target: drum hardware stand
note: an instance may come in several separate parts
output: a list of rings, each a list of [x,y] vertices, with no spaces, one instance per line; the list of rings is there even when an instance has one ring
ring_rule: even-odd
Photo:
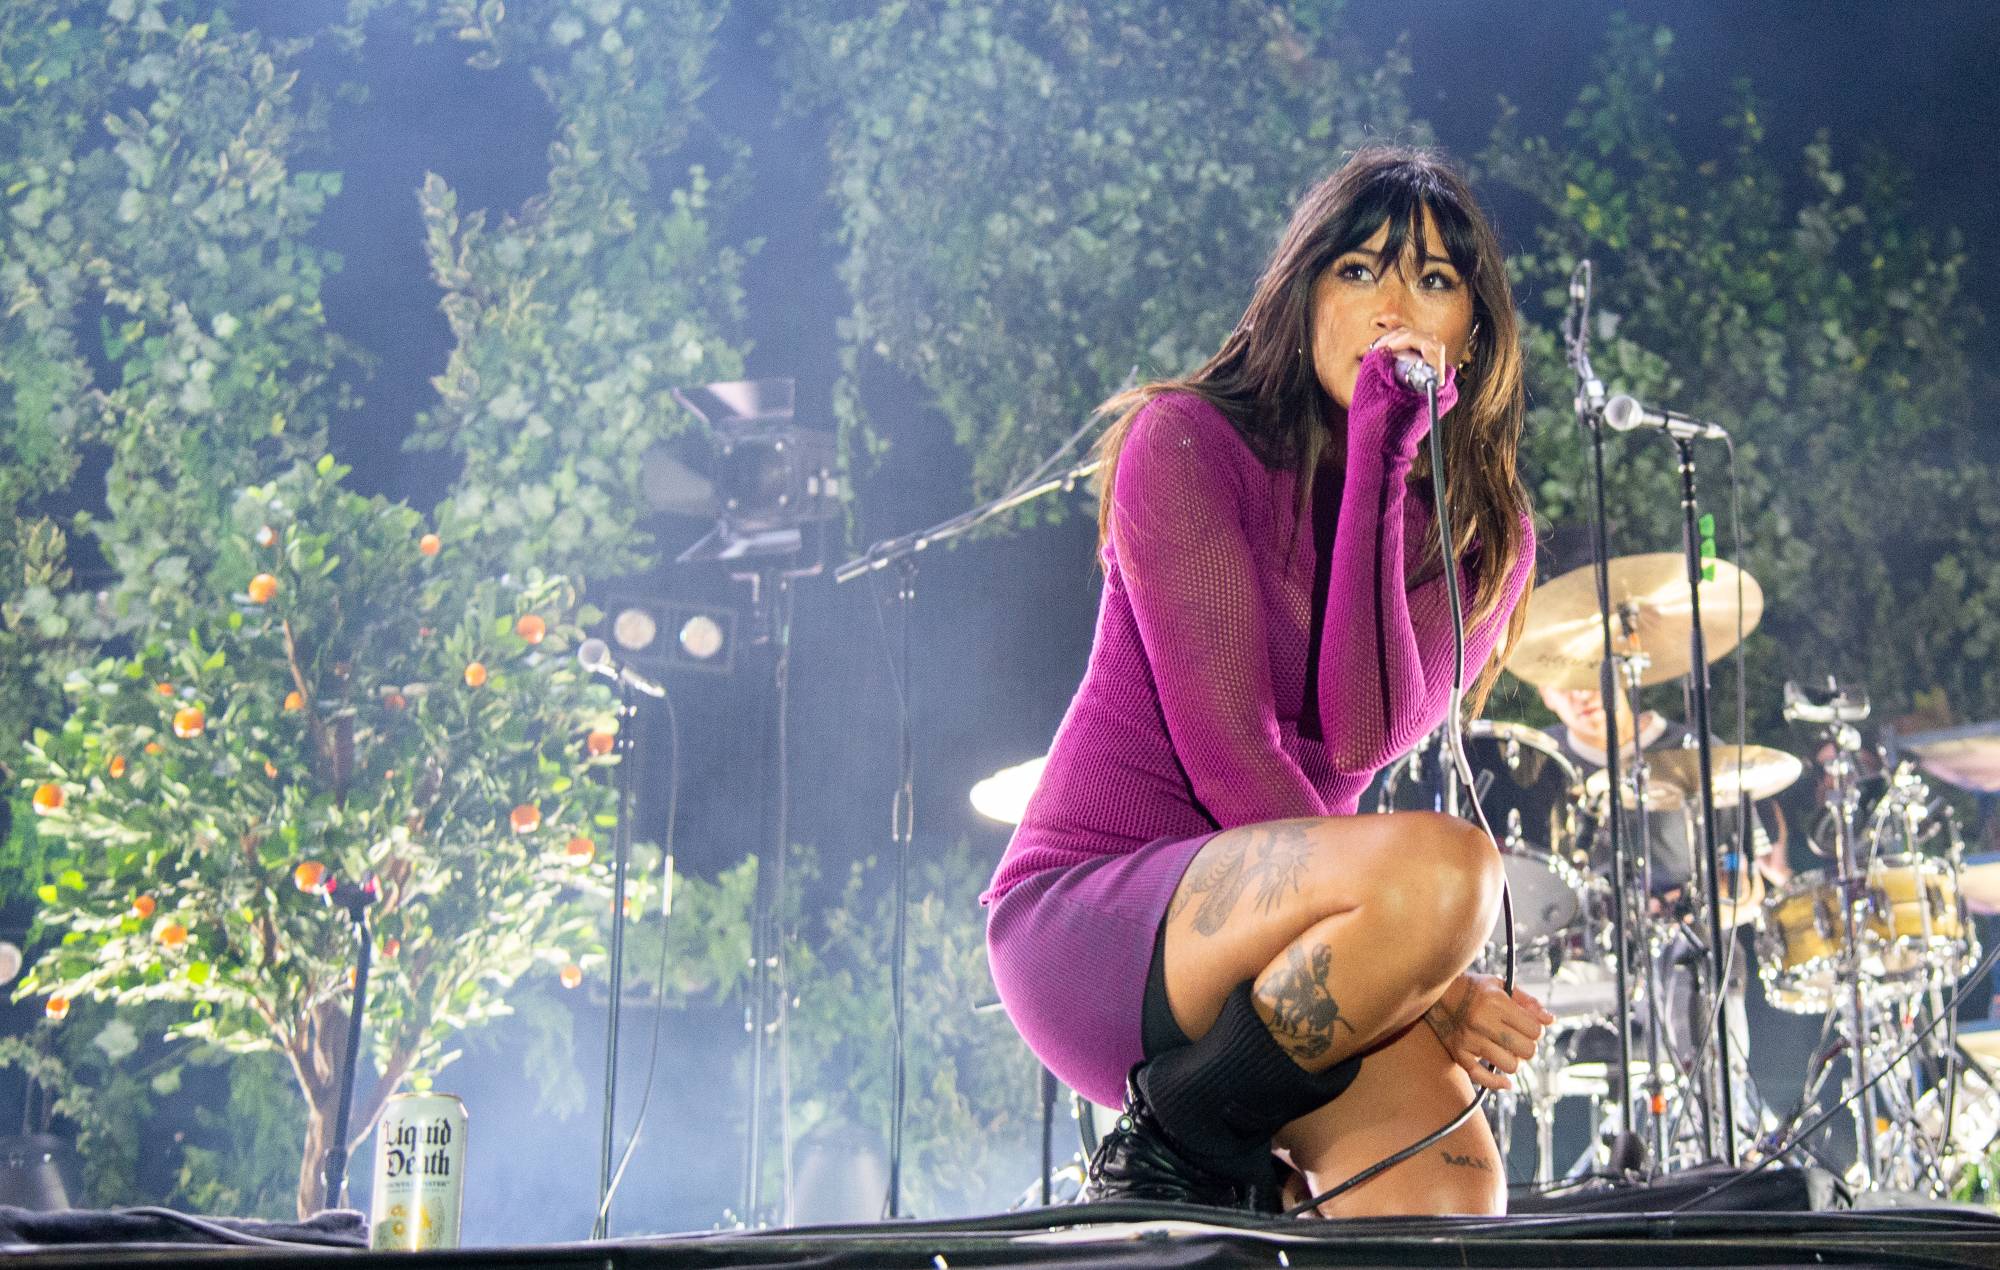
[[[1601,699],[1607,703],[1617,700],[1613,664],[1614,652],[1607,538],[1608,518],[1604,450],[1606,392],[1588,360],[1589,312],[1593,274],[1590,260],[1580,260],[1571,278],[1564,330],[1567,358],[1577,382],[1573,403],[1578,423],[1590,434],[1593,480],[1591,533],[1593,562],[1601,623],[1603,656],[1599,666]],[[1627,956],[1629,948],[1625,881],[1627,860],[1621,824],[1621,787],[1614,715],[1612,744],[1607,748],[1607,819],[1612,857],[1614,938],[1617,952],[1614,966],[1619,1052],[1618,1073],[1613,1083],[1621,1111],[1621,1137],[1612,1147],[1613,1159],[1627,1158],[1637,1144],[1631,1102],[1630,1078],[1632,1069],[1631,988]]]
[[[1859,934],[1854,912],[1863,898],[1856,888],[1865,888],[1865,874],[1857,866],[1854,837],[1854,816],[1859,804],[1855,764],[1850,756],[1861,749],[1861,735],[1851,724],[1867,718],[1871,707],[1865,694],[1856,702],[1829,677],[1826,699],[1815,701],[1793,683],[1786,683],[1784,715],[1788,720],[1824,724],[1824,740],[1834,748],[1827,770],[1834,780],[1834,864],[1846,943],[1841,966],[1849,986],[1849,999],[1838,1008],[1847,1033],[1851,1085],[1858,1089],[1867,1081],[1870,1032],[1861,972]],[[1875,1092],[1871,1087],[1855,1103],[1857,1143],[1856,1165],[1857,1185],[1864,1190],[1876,1184]]]

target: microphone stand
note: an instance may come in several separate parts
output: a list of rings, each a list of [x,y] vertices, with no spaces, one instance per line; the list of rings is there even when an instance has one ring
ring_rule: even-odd
[[[1710,880],[1709,913],[1710,950],[1717,1003],[1725,1003],[1729,985],[1723,979],[1726,969],[1721,891],[1722,869],[1715,822],[1711,731],[1705,632],[1702,625],[1699,592],[1702,572],[1692,437],[1675,435],[1681,481],[1684,550],[1690,590],[1692,680],[1705,861]],[[1729,1029],[1725,1021],[1713,1029],[1720,1093],[1724,1162],[1733,1165],[1738,1157],[1730,1058]],[[1726,1016],[1726,1006],[1717,1010],[1717,1019]]]
[[[896,666],[898,713],[898,777],[892,808],[891,836],[896,856],[895,914],[892,942],[892,997],[893,1041],[889,1155],[889,1185],[884,1214],[891,1219],[900,1217],[904,1114],[906,1098],[905,973],[908,864],[913,843],[915,768],[911,699],[910,615],[914,602],[918,552],[963,536],[976,527],[1049,493],[1069,490],[1098,469],[1095,459],[1075,465],[1058,475],[1023,484],[996,499],[923,530],[881,540],[833,570],[836,585],[891,566],[896,566],[900,657]],[[1063,448],[1074,444],[1081,430]]]
[[[631,839],[633,758],[636,747],[637,712],[630,685],[622,676],[619,681],[621,727],[617,735],[618,771],[616,780],[619,808],[618,823],[613,836],[614,860],[608,979],[609,1000],[607,1005],[604,1107],[600,1141],[600,1166],[592,1240],[604,1239],[608,1234],[621,1014],[625,920],[624,904]]]
[[[372,878],[367,883],[342,889],[335,879],[324,893],[327,903],[340,907],[352,922],[356,951],[355,980],[342,1067],[339,1103],[333,1125],[333,1138],[321,1160],[325,1205],[338,1208],[345,1188],[354,1082],[362,1038],[369,977],[372,960],[372,931],[367,911],[377,898],[377,889]]]
[[[1606,754],[1607,802],[1606,821],[1610,840],[1613,874],[1613,916],[1617,955],[1614,960],[1619,1063],[1613,1087],[1620,1107],[1621,1131],[1610,1152],[1613,1161],[1644,1156],[1643,1145],[1635,1133],[1630,1086],[1633,1056],[1631,993],[1626,895],[1628,864],[1622,829],[1620,751],[1614,703],[1618,700],[1608,566],[1607,527],[1608,519],[1604,457],[1603,384],[1595,375],[1587,355],[1591,268],[1588,260],[1580,262],[1570,286],[1575,321],[1564,322],[1569,364],[1578,378],[1574,406],[1580,425],[1590,432],[1594,497],[1591,529],[1593,561],[1602,632],[1603,655],[1600,665],[1600,695],[1611,715],[1611,732]],[[1638,741],[1635,717],[1634,742]]]

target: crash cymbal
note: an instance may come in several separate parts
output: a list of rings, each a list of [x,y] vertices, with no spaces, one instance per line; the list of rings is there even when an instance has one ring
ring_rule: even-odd
[[[1733,807],[1746,789],[1752,802],[1771,797],[1794,783],[1805,769],[1801,759],[1771,747],[1720,745],[1712,747],[1712,775],[1716,807]],[[1699,751],[1690,747],[1648,754],[1653,780],[1675,786],[1691,798],[1699,794]]]
[[[1038,784],[1047,760],[1046,756],[1040,756],[1001,770],[977,782],[970,791],[970,800],[976,811],[989,818],[1004,824],[1016,825],[1020,823],[1028,803]]]
[[[1668,812],[1680,810],[1686,802],[1684,792],[1672,783],[1658,780],[1656,767],[1648,782],[1646,808],[1650,812]],[[1600,808],[1606,800],[1610,788],[1607,769],[1597,769],[1586,778],[1584,786],[1585,798]],[[1636,810],[1638,802],[1629,767],[1621,765],[1621,805],[1627,812]],[[1649,769],[1652,758],[1649,754]]]
[[[1687,675],[1691,664],[1692,600],[1684,558],[1676,552],[1617,557],[1609,562],[1610,597],[1613,608],[1615,644],[1619,651],[1642,654],[1648,659],[1640,681],[1648,686]],[[1526,629],[1505,668],[1529,683],[1556,689],[1598,687],[1603,644],[1593,567],[1587,566],[1562,575],[1534,589],[1529,598]],[[1742,628],[1745,635],[1756,627],[1763,611],[1763,592],[1754,578],[1725,561],[1714,560],[1713,577],[1701,583],[1699,596],[1708,658],[1713,662],[1737,645],[1738,579],[1742,584]]]
[[[1989,722],[1909,735],[1898,739],[1898,749],[1916,758],[1919,766],[1929,775],[1963,789],[1980,793],[2000,792],[2000,722]]]

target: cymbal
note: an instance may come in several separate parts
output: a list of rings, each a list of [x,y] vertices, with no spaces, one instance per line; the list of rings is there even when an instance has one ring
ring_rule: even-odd
[[[1979,793],[2000,792],[2000,722],[1989,722],[1915,734],[1899,738],[1898,749],[1915,757],[1919,765],[1927,774],[1960,788]]]
[[[1680,810],[1687,801],[1684,792],[1674,784],[1656,779],[1649,779],[1647,789],[1646,810],[1650,812],[1668,812]],[[1584,789],[1586,800],[1601,806],[1607,798],[1610,784],[1607,769],[1598,769],[1585,778]],[[1628,811],[1636,811],[1638,802],[1628,766],[1621,766],[1621,807]]]
[[[968,796],[976,811],[989,818],[1004,824],[1018,825],[1023,817],[1028,803],[1038,784],[1047,760],[1046,756],[1040,756],[1001,770],[975,783]]]
[[[1718,745],[1711,748],[1713,785],[1716,807],[1733,807],[1746,790],[1752,802],[1769,798],[1793,784],[1805,770],[1801,759],[1771,747]],[[1699,794],[1699,751],[1690,747],[1649,753],[1648,761],[1653,777],[1663,783],[1674,785],[1691,798]],[[1738,755],[1742,760],[1739,770]]]
[[[1643,654],[1648,661],[1639,681],[1646,686],[1679,678],[1691,670],[1692,594],[1687,582],[1685,557],[1671,552],[1619,557],[1609,561],[1609,589],[1613,612],[1615,645],[1621,653]],[[1519,678],[1538,686],[1558,689],[1598,687],[1603,644],[1593,566],[1570,571],[1535,588],[1529,597],[1526,630],[1505,667]],[[1745,635],[1762,619],[1764,596],[1756,579],[1726,561],[1713,560],[1714,577],[1701,582],[1699,596],[1707,657],[1713,662],[1736,646],[1738,579],[1742,584],[1742,625]],[[1630,635],[1620,635],[1621,615],[1629,619]]]

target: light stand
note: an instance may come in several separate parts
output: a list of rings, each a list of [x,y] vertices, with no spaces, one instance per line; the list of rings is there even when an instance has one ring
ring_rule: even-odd
[[[674,393],[678,401],[704,422],[717,443],[711,488],[701,492],[718,514],[714,530],[677,557],[677,564],[720,563],[729,566],[731,579],[750,584],[755,643],[770,649],[767,763],[772,780],[765,835],[770,868],[759,867],[751,922],[750,979],[745,1022],[751,1045],[741,1216],[746,1225],[758,1223],[762,1197],[765,1086],[773,1047],[776,1052],[783,1138],[783,1219],[790,1223],[793,1205],[787,981],[783,914],[788,898],[789,818],[787,731],[793,581],[823,571],[824,533],[815,531],[809,543],[805,528],[839,514],[840,482],[834,473],[833,435],[794,425],[795,383],[789,378],[711,384]]]
[[[372,961],[372,931],[367,912],[378,896],[373,878],[359,886],[341,888],[336,880],[329,880],[323,893],[326,902],[343,910],[351,921],[356,947],[355,980],[341,1074],[340,1097],[334,1122],[332,1140],[322,1160],[322,1177],[326,1205],[339,1206],[345,1186],[354,1083],[364,1025],[369,975]]]

